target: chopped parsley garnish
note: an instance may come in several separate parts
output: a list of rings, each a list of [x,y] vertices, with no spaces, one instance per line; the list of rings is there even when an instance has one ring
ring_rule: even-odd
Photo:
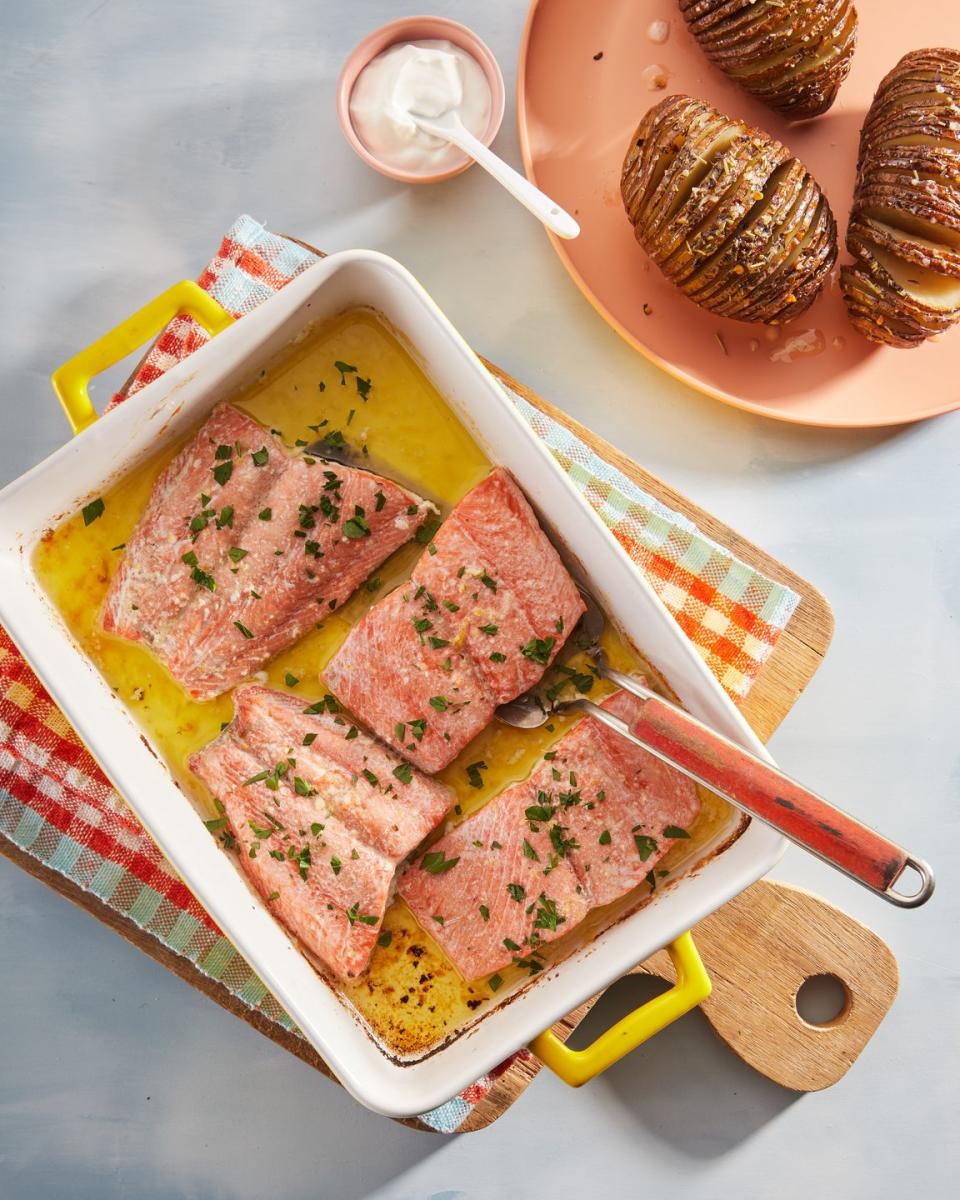
[[[487,624],[479,627],[480,631],[490,636],[495,635],[498,631],[498,626],[493,624]]]
[[[363,924],[370,925],[376,925],[378,922],[378,917],[374,914],[361,914],[359,910],[360,906],[358,901],[351,906],[352,907],[344,911],[351,925],[358,921]]]
[[[365,537],[370,536],[371,532],[370,528],[361,510],[343,524],[342,529],[345,536],[350,539],[359,539]]]
[[[633,836],[636,848],[641,861],[646,861],[651,855],[657,851],[657,843],[652,837],[634,832]]]
[[[486,571],[483,571],[479,577],[481,583],[492,591],[497,592],[497,581],[488,575]]]
[[[415,538],[416,542],[421,545],[426,545],[431,542],[440,525],[440,521],[436,519],[429,519],[416,530]],[[416,506],[411,506],[414,515],[418,510]]]
[[[310,825],[311,832],[314,837],[319,837],[324,828],[323,823],[315,822]]]
[[[503,983],[502,976],[498,973],[494,973],[488,980],[488,985],[493,993],[499,990]]]
[[[352,724],[345,735],[345,740],[353,740],[359,736],[359,731],[357,727]]]
[[[424,735],[427,725],[426,720],[422,719],[408,721],[411,733],[417,741],[421,741]]]
[[[191,579],[199,586],[214,592],[216,586],[215,581],[212,575],[204,571],[198,566],[194,566],[191,572]]]
[[[306,734],[305,733],[302,743],[305,746],[310,746],[315,741],[317,736],[316,732],[310,732]]]
[[[502,663],[506,661],[506,655],[500,652],[492,652],[489,656],[490,660],[497,663]]]
[[[482,919],[485,923],[489,920],[489,908],[484,904],[479,905],[479,911]]]
[[[412,769],[410,763],[402,763],[392,770],[392,774],[401,782],[409,785],[412,781]]]
[[[269,457],[269,452],[266,447],[262,447],[251,454],[251,458],[255,466],[262,467],[267,464]]]
[[[556,810],[554,806],[540,803],[526,808],[525,813],[526,819],[531,822],[547,822],[553,815]],[[546,798],[546,793],[541,792],[537,799]]]
[[[372,579],[367,581],[365,585],[366,589],[369,593],[375,592],[381,585],[382,579],[378,576]]]
[[[429,698],[429,705],[435,710],[439,712],[444,712],[448,710],[450,703],[443,695],[436,695]]]
[[[686,839],[690,837],[689,832],[677,826],[669,825],[663,829],[663,836],[668,838],[679,839]]]
[[[392,930],[382,930],[377,939],[377,945],[382,948],[385,948],[389,947],[392,941],[393,935]]]
[[[579,848],[579,844],[575,838],[566,838],[564,835],[565,827],[559,824],[554,824],[550,830],[550,840],[553,847],[556,852],[561,858],[566,857],[568,852]]]
[[[329,694],[325,694],[320,700],[315,702],[303,710],[305,715],[315,715],[327,710],[332,714],[336,714],[340,711],[340,707],[335,697]]]
[[[414,629],[421,634],[433,627],[431,621],[427,618],[417,618],[412,621]]]
[[[339,372],[341,385],[344,386],[347,373],[357,373],[357,367],[342,361],[337,360],[334,364],[335,369]]]
[[[217,528],[233,528],[234,510],[233,506],[227,505],[222,508],[216,520]]]
[[[272,891],[267,898],[267,901],[270,902],[274,901],[278,899],[280,894],[278,891]]]
[[[228,556],[234,563],[238,563],[244,559],[249,553],[247,550],[240,547],[231,547],[228,551]]]
[[[316,794],[316,789],[311,787],[308,783],[299,776],[295,776],[294,781],[295,792],[299,795],[305,797],[310,797]]]
[[[259,512],[258,516],[261,521],[272,521],[272,507],[266,507]]]
[[[599,836],[598,841],[600,845],[609,845],[612,841],[612,836],[609,830],[603,830]]]
[[[437,875],[445,873],[455,867],[460,860],[459,856],[447,859],[443,851],[428,851],[421,860],[420,867],[431,874]]]
[[[286,686],[291,687],[297,686],[300,679],[288,671],[285,675],[284,680]]]
[[[339,875],[342,868],[341,860],[338,857],[334,856],[330,860],[330,865],[334,875]]]
[[[508,893],[514,901],[519,903],[525,898],[526,894],[524,887],[516,883],[507,883],[506,888]]]
[[[82,514],[85,528],[102,516],[105,509],[105,504],[103,499],[98,497],[87,504],[82,510]]]
[[[470,785],[475,788],[479,789],[483,787],[483,779],[480,772],[487,769],[487,764],[483,761],[477,761],[466,766],[466,772]]]
[[[231,459],[233,455],[233,447],[226,444],[221,444],[216,448],[215,455],[215,459],[219,461],[223,461]]]
[[[220,486],[224,486],[232,476],[233,470],[233,464],[232,459],[221,463],[211,470],[216,481]]]
[[[533,924],[534,929],[544,929],[555,931],[559,925],[565,922],[566,918],[558,912],[556,902],[541,892],[539,899],[539,903],[536,909],[536,917]]]
[[[357,374],[355,380],[357,391],[361,399],[365,401],[367,399],[371,386],[371,379],[364,379]]]
[[[375,495],[375,511],[380,512],[384,507],[386,503],[386,498],[382,490],[378,489]]]
[[[377,776],[367,768],[364,768],[361,773],[365,779],[370,785],[375,787],[378,786],[379,781]]]
[[[428,640],[432,648],[439,649],[449,645],[449,640],[435,636],[431,636]]]
[[[443,926],[445,922],[445,918],[439,914],[433,914],[432,918],[438,925]]]
[[[443,601],[443,605],[446,609],[452,613],[459,611],[459,605],[449,600]]]
[[[504,947],[512,952],[519,952],[521,949],[520,945],[510,938],[504,938],[503,943]]]
[[[523,852],[525,857],[534,861],[540,861],[539,855],[526,838],[523,839]]]
[[[521,648],[522,654],[530,660],[542,665],[547,665],[555,643],[555,638],[549,637],[545,639],[534,638]]]
[[[211,832],[217,832],[226,827],[228,823],[228,819],[224,816],[209,820],[204,822],[206,828]]]
[[[255,635],[252,631],[247,628],[243,623],[238,620],[232,622],[245,639],[253,639]]]

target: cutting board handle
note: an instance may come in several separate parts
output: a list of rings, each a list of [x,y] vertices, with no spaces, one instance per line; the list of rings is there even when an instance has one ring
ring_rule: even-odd
[[[702,1011],[719,1036],[751,1067],[784,1087],[803,1092],[823,1089],[839,1081],[856,1059],[892,1005],[897,992],[899,975],[895,956],[879,936],[831,904],[797,887],[765,880],[755,884],[693,928],[693,935],[714,986],[711,996],[702,1003]],[[841,1011],[824,1025],[813,1025],[797,1013],[796,994],[807,979],[825,975],[837,978],[847,996]],[[668,955],[661,951],[636,969],[672,981],[675,975]]]

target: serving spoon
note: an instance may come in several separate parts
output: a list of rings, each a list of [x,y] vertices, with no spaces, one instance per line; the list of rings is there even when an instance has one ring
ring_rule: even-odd
[[[587,608],[574,633],[573,642],[592,657],[597,674],[644,701],[637,719],[630,724],[583,696],[563,701],[532,690],[495,710],[500,721],[519,728],[541,727],[552,715],[576,711],[590,716],[745,812],[775,828],[791,841],[897,906],[911,908],[924,904],[934,892],[934,875],[928,864],[912,855],[773,766],[712,729],[638,680],[609,666],[599,640],[604,624],[603,614],[593,597],[581,587]],[[907,867],[919,874],[920,888],[908,896],[893,889]]]
[[[469,155],[548,228],[552,232],[562,239],[576,238],[580,232],[579,224],[573,217],[488,148],[465,127],[455,109],[451,109],[439,116],[433,117],[408,110],[409,116],[424,131],[453,144]]]

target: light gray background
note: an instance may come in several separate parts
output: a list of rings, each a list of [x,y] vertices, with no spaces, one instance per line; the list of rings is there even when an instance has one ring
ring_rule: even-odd
[[[376,1116],[7,862],[0,860],[0,1193],[9,1200],[61,1197],[297,1197],[570,1198],[668,1194],[704,1198],[947,1196],[960,1169],[956,1128],[958,1053],[957,884],[958,417],[891,432],[809,432],[750,417],[688,392],[634,353],[587,307],[532,221],[477,170],[437,188],[403,189],[368,171],[342,141],[333,113],[333,83],[346,52],[371,28],[406,9],[386,0],[3,1],[0,5],[0,358],[4,366],[0,482],[7,482],[64,441],[68,431],[48,385],[49,370],[169,283],[197,272],[240,211],[330,249],[375,246],[411,267],[474,346],[819,584],[834,603],[838,633],[826,663],[773,744],[781,763],[936,862],[941,889],[928,909],[900,913],[794,851],[776,873],[830,898],[877,929],[893,946],[903,973],[899,1001],[848,1078],[826,1093],[797,1098],[750,1072],[692,1015],[579,1093],[544,1074],[505,1118],[485,1133],[449,1139],[411,1132]],[[511,97],[498,151],[518,163],[512,96],[524,4],[433,0],[434,10],[472,23],[500,57]]]

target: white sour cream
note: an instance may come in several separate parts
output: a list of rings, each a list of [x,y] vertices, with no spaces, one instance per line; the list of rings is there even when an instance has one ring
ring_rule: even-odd
[[[449,41],[425,40],[391,47],[372,60],[359,74],[350,97],[349,110],[354,129],[368,150],[386,165],[413,173],[432,174],[458,164],[463,158],[463,152],[444,140],[420,130],[410,113],[436,118],[455,108],[467,130],[481,137],[489,121],[492,99],[484,71],[470,55]]]

